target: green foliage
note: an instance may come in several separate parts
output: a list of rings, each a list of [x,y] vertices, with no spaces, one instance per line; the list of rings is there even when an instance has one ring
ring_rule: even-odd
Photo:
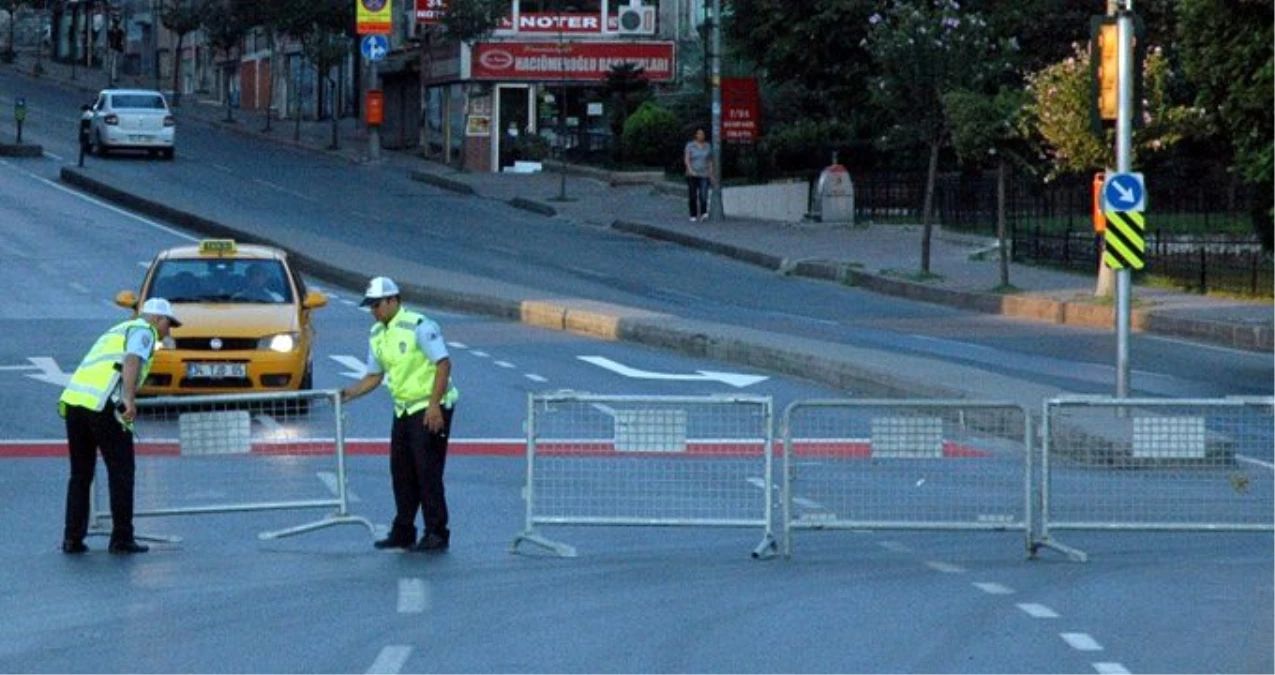
[[[627,62],[612,65],[605,77],[604,86],[605,94],[609,102],[609,123],[613,136],[621,141],[616,146],[616,159],[625,161],[625,150],[622,137],[624,124],[633,110],[652,97],[651,86],[645,75],[644,69],[636,64]]]
[[[989,157],[1010,152],[1018,137],[1015,122],[1026,101],[1025,93],[1017,89],[1002,88],[995,96],[987,96],[965,89],[948,92],[942,99],[944,113],[951,131],[953,147],[963,162],[982,163]]]
[[[672,112],[651,101],[646,101],[624,123],[622,137],[627,159],[632,162],[648,166],[677,167],[681,162],[680,149],[684,141],[680,133],[680,122]]]
[[[487,37],[500,21],[509,15],[512,5],[508,0],[450,0],[443,18],[442,23],[448,36],[453,39],[472,44]]]
[[[853,130],[846,124],[836,121],[803,120],[777,130],[763,137],[759,143],[758,153],[773,174],[786,175],[808,173],[821,169],[830,163],[833,152],[837,152],[841,163],[852,166],[854,158],[849,149],[855,144]]]
[[[520,135],[515,143],[515,150],[518,158],[527,161],[541,161],[549,157],[551,152],[551,148],[547,139],[535,134],[526,133]]]
[[[907,0],[893,3],[884,13],[874,14],[867,19],[870,27],[866,41],[878,71],[870,85],[872,100],[896,121],[886,138],[888,145],[930,144],[941,143],[945,133],[945,121],[941,100],[942,94],[957,89],[976,90],[1008,71],[1012,44],[995,42],[984,18],[979,14],[962,10],[957,0]]]
[[[1090,119],[1091,81],[1088,50],[1076,44],[1072,56],[1027,77],[1029,100],[1019,121],[1019,131],[1026,137],[1036,138],[1041,148],[1039,157],[1049,163],[1049,178],[1069,173],[1086,173],[1114,166],[1114,131],[1108,128],[1101,138],[1093,134]],[[1134,130],[1133,147],[1135,164],[1153,154],[1165,151],[1184,139],[1202,134],[1207,128],[1203,110],[1174,104],[1169,94],[1173,75],[1161,49],[1149,49],[1144,66],[1144,89],[1143,128]]]

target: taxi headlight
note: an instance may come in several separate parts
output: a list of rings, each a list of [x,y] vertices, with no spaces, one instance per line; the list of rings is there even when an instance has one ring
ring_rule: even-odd
[[[298,335],[295,333],[282,333],[262,338],[259,343],[259,348],[284,353],[293,351],[296,345]]]

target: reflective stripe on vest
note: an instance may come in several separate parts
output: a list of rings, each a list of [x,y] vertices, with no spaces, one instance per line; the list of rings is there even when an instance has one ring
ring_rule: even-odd
[[[154,339],[158,343],[158,332],[146,320],[138,318],[118,324],[99,337],[72,375],[59,400],[61,404],[73,405],[100,412],[119,385],[122,372],[122,366],[126,353],[127,336],[130,330],[144,327],[151,332]],[[142,361],[138,376],[138,385],[145,381],[150,369],[151,360]]]
[[[388,379],[387,385],[395,404],[395,414],[400,417],[412,414],[428,407],[429,398],[433,390],[436,366],[419,346],[416,336],[416,327],[427,319],[422,315],[400,308],[399,312],[386,325],[378,322],[372,326],[369,342],[373,354],[382,367]],[[458,398],[458,391],[449,380],[441,405],[450,408]]]

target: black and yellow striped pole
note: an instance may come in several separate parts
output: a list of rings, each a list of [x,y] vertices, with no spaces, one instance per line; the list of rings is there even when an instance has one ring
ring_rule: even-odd
[[[1142,270],[1145,265],[1145,221],[1142,212],[1104,211],[1107,222],[1103,259],[1106,266],[1114,270]]]

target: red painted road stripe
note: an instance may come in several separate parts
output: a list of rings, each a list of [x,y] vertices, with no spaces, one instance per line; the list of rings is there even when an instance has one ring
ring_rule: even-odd
[[[569,456],[590,457],[620,455],[638,455],[748,457],[760,454],[761,444],[728,442],[688,443],[685,452],[672,452],[656,450],[618,450],[610,442],[542,442],[537,445],[538,455],[560,457]],[[449,454],[481,456],[520,456],[526,454],[525,443],[522,439],[454,439],[449,444]],[[870,458],[871,446],[867,440],[801,441],[795,444],[795,455],[799,457],[841,457]],[[280,456],[327,455],[333,452],[332,441],[305,440],[290,442],[255,442],[250,449],[254,454]],[[65,441],[0,441],[0,458],[27,457],[63,457],[67,453]],[[346,455],[387,455],[389,446],[388,439],[355,439],[346,441]],[[136,449],[138,456],[176,456],[181,453],[176,440],[143,441],[137,442]],[[972,458],[989,456],[989,452],[945,440],[942,454],[946,458]],[[776,455],[781,444],[776,444]]]

